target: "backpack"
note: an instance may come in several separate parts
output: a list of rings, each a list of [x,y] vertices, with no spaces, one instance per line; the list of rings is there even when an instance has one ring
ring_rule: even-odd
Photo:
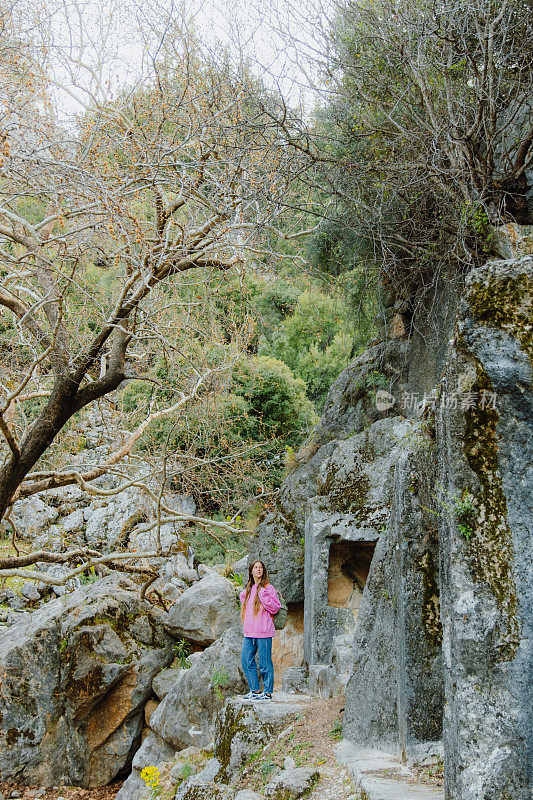
[[[286,624],[288,613],[288,609],[287,604],[279,591],[278,596],[280,600],[281,604],[280,608],[272,618],[274,623],[275,630],[279,631],[283,630]]]

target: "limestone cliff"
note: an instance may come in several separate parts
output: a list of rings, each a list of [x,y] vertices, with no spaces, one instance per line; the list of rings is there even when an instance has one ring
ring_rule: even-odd
[[[469,800],[489,798],[524,800],[532,795],[533,735],[530,716],[533,705],[532,669],[533,665],[533,507],[533,399],[532,395],[533,333],[532,321],[533,259],[528,258],[492,263],[469,275],[455,333],[448,352],[436,413],[440,519],[441,592],[444,645],[446,709],[444,731],[448,797]],[[447,401],[455,385],[462,382],[474,402],[457,406]]]
[[[526,800],[532,793],[533,737],[528,717],[532,707],[533,539],[532,279],[533,259],[527,256],[491,262],[469,274],[461,299],[440,293],[437,305],[438,326],[425,336],[423,315],[411,335],[375,344],[353,362],[332,387],[320,425],[300,452],[281,490],[275,509],[260,523],[250,551],[267,562],[273,580],[294,607],[304,604],[304,653],[312,690],[327,694],[347,684],[344,733],[347,738],[415,760],[443,737],[447,800]],[[352,650],[344,667],[337,655],[348,634]]]

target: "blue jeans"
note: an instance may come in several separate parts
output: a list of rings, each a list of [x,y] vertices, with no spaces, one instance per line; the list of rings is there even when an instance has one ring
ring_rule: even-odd
[[[261,676],[263,680],[264,690],[267,694],[272,694],[274,682],[274,670],[271,653],[272,649],[272,637],[264,638],[256,638],[244,637],[241,655],[241,661],[242,667],[249,685],[250,690],[255,692],[259,691],[259,682],[255,657],[258,653],[258,663]]]

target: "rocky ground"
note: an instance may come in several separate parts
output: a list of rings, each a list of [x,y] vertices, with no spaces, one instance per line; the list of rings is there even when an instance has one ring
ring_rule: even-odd
[[[37,787],[23,786],[18,785],[12,782],[0,782],[0,798],[19,800],[113,800],[122,785],[122,781],[118,781],[108,786],[95,789],[85,789],[69,786],[53,787],[49,789],[42,789]]]
[[[309,800],[360,800],[360,796],[356,790],[347,770],[338,764],[335,757],[335,747],[342,736],[341,727],[344,708],[344,695],[331,699],[313,699],[304,715],[296,722],[292,731],[282,739],[274,739],[273,744],[264,748],[259,756],[250,759],[237,788],[261,791],[276,771],[284,768],[287,759],[293,760],[297,767],[310,767],[318,769],[321,777],[307,796]],[[113,800],[123,783],[119,781],[106,787],[88,790],[70,786],[60,786],[46,790],[35,787],[25,787],[12,783],[0,783],[0,799],[11,800]],[[418,782],[431,785],[442,785],[442,771],[433,767],[419,770]],[[148,800],[150,794],[148,788],[145,795]]]
[[[256,791],[268,782],[276,768],[283,769],[286,759],[293,759],[297,767],[317,767],[321,777],[308,796],[312,800],[360,800],[347,771],[338,765],[334,752],[336,744],[342,737],[341,727],[344,708],[344,695],[331,699],[315,699],[309,705],[309,709],[295,725],[293,731],[286,737],[280,740],[276,739],[272,747],[265,747],[260,757],[251,762],[238,788],[248,788]]]
[[[266,783],[277,768],[283,768],[287,757],[293,759],[298,767],[316,767],[320,773],[320,779],[307,796],[311,800],[360,800],[360,796],[355,788],[348,771],[338,764],[335,755],[336,744],[342,739],[342,725],[345,697],[342,695],[331,699],[312,699],[307,711],[296,724],[293,731],[287,737],[264,749],[260,757],[251,762],[237,788],[246,788],[258,791]],[[416,782],[433,786],[443,786],[442,766],[420,767],[416,772]]]

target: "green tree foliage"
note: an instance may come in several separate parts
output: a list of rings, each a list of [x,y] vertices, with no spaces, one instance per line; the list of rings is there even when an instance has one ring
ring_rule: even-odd
[[[274,281],[267,282],[255,297],[256,307],[261,317],[262,331],[269,338],[275,329],[295,308],[302,290],[293,279],[281,276]]]
[[[139,445],[141,454],[168,452],[173,464],[177,463],[181,466],[172,472],[171,485],[177,491],[192,494],[200,508],[211,513],[232,513],[251,497],[278,487],[283,476],[283,455],[287,446],[296,447],[317,421],[313,405],[306,395],[306,384],[300,379],[295,377],[287,365],[273,358],[263,356],[243,357],[238,360],[226,387],[201,399],[187,414],[186,425],[178,416],[160,419],[145,434]],[[122,406],[133,427],[145,416],[147,408],[171,399],[173,378],[161,358],[155,366],[156,383],[133,381],[125,389],[122,396]]]
[[[269,353],[287,364],[295,375],[299,376],[307,387],[308,396],[321,406],[329,388],[342,369],[347,366],[353,346],[354,330],[349,320],[349,308],[341,299],[327,294],[314,287],[301,293],[291,315],[284,318],[273,334],[270,342],[263,345],[261,352]]]
[[[306,385],[303,380],[294,376],[287,364],[267,356],[259,356],[253,360],[243,363],[234,375],[233,384],[235,394],[247,404],[246,418],[252,418],[260,436],[267,437],[272,441],[275,439],[289,445],[298,444],[303,434],[308,433],[312,425],[317,421],[313,406],[306,395]]]

